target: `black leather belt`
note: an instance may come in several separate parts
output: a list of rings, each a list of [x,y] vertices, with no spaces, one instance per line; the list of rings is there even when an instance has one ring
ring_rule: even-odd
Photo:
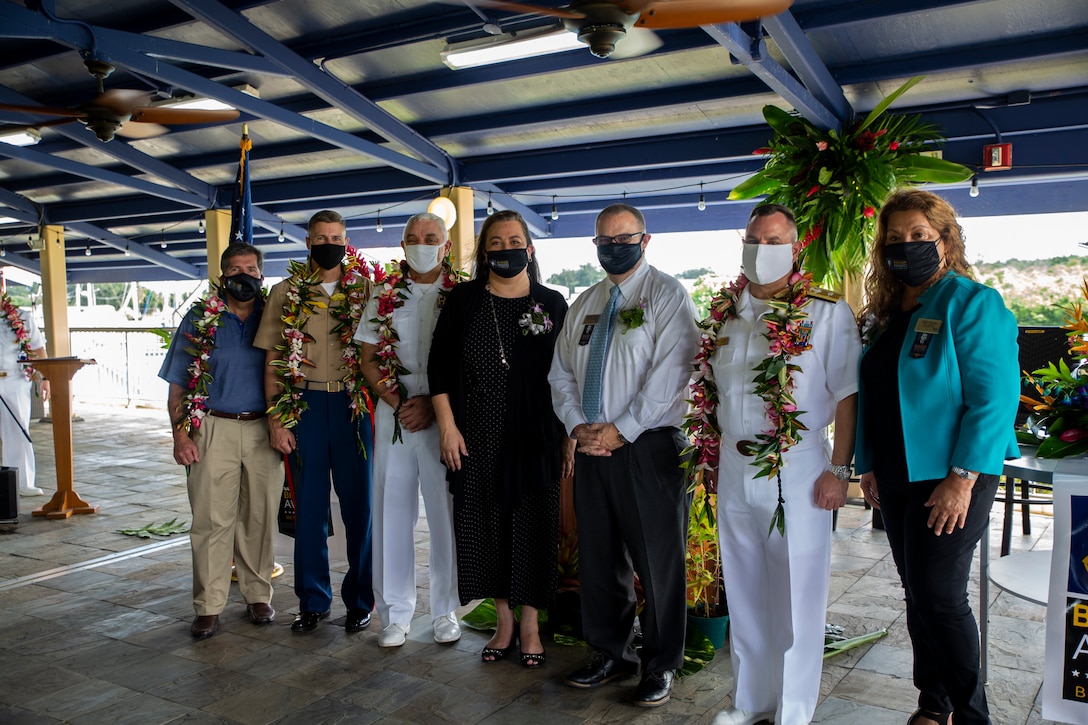
[[[208,410],[207,414],[214,417],[243,421],[249,421],[258,420],[266,417],[266,412],[250,412],[232,413],[214,410]]]
[[[329,393],[336,393],[344,390],[345,386],[343,381],[334,381],[320,382],[307,380],[302,383],[301,387],[306,390],[323,391]]]

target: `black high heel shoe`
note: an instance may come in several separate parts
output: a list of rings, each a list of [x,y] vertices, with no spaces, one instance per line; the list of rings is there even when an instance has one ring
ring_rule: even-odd
[[[529,669],[536,669],[541,667],[545,664],[546,654],[543,650],[541,652],[535,653],[521,652],[520,657],[521,665]]]
[[[485,663],[493,663],[501,661],[514,653],[518,644],[518,635],[515,631],[508,646],[501,649],[489,647],[485,647],[481,652],[481,660]]]
[[[919,709],[914,712],[907,721],[907,725],[915,725],[919,719],[924,718],[932,720],[940,725],[951,725],[952,712],[942,712],[938,713]]]

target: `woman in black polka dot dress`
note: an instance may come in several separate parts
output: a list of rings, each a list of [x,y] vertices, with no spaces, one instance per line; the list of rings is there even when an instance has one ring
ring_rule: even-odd
[[[462,605],[478,598],[494,597],[498,614],[497,630],[481,654],[485,663],[502,660],[520,643],[522,665],[538,668],[545,660],[537,624],[537,611],[551,605],[556,589],[558,533],[559,479],[573,467],[573,446],[552,410],[547,376],[557,335],[568,309],[562,295],[540,284],[534,249],[524,220],[515,212],[499,212],[489,217],[482,226],[478,246],[475,278],[454,288],[447,299],[435,330],[429,361],[430,388],[441,435],[441,453],[454,498],[459,594]],[[513,607],[522,607],[521,624],[515,620]]]

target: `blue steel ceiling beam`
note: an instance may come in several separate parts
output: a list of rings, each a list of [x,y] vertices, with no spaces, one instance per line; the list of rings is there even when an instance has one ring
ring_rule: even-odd
[[[811,3],[805,6],[794,6],[791,11],[801,26],[808,30],[834,28],[884,18],[983,3],[989,0],[847,0],[839,3]]]
[[[152,183],[147,181],[61,157],[53,156],[35,150],[31,147],[18,147],[7,144],[0,144],[0,156],[15,158],[58,170],[88,179],[115,184],[137,191],[197,208],[205,208],[209,200],[187,191]]]
[[[842,89],[823,61],[818,55],[792,14],[788,10],[762,19],[763,25],[805,87],[838,119],[840,127],[852,119],[854,112]]]
[[[2,261],[4,265],[10,265],[37,275],[41,275],[41,267],[38,261],[28,258],[18,253],[7,251]]]
[[[736,22],[716,25],[702,26],[704,31],[720,44],[755,75],[766,83],[769,88],[780,96],[803,116],[819,128],[828,129],[838,128],[841,124],[834,112],[818,99],[785,69],[766,53],[763,38],[751,38]]]
[[[476,191],[483,193],[489,193],[493,204],[504,210],[515,211],[523,217],[532,232],[538,236],[551,236],[551,230],[548,220],[541,214],[509,194],[498,186],[492,183],[485,183],[471,187]]]
[[[27,223],[37,224],[40,219],[40,212],[36,205],[29,199],[5,188],[0,188],[0,206],[8,208],[1,215],[16,218]]]
[[[457,184],[456,163],[443,150],[349,86],[298,55],[238,14],[228,10],[213,0],[170,0],[173,4],[271,60],[306,88],[329,103],[330,107],[341,109],[387,139],[400,144],[447,175],[447,183]]]
[[[142,35],[99,27],[92,28],[99,47],[125,47],[133,51],[156,57],[189,62],[237,71],[264,73],[278,76],[287,74],[277,65],[266,59],[246,53],[228,51],[146,35]],[[73,23],[57,23],[42,15],[9,2],[2,2],[0,6],[0,37],[15,39],[40,39],[51,40],[79,51],[85,51],[91,43],[85,28]]]
[[[198,279],[202,276],[199,269],[188,263],[174,258],[169,255],[117,235],[107,230],[90,223],[77,222],[66,225],[67,228],[87,238],[92,239],[119,250],[128,251],[134,256],[142,258],[158,266],[166,268],[189,279]]]
[[[312,119],[285,110],[274,104],[251,96],[172,65],[120,47],[108,49],[112,61],[127,68],[176,86],[182,87],[203,96],[216,99],[261,118],[270,120],[309,136],[320,139],[334,146],[366,155],[388,165],[438,183],[446,183],[447,174],[428,164]]]

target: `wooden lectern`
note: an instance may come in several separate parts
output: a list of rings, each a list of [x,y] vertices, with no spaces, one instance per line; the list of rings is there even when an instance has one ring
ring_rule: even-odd
[[[38,371],[51,383],[51,413],[54,436],[54,444],[57,490],[50,501],[32,512],[33,516],[45,516],[52,519],[69,517],[73,514],[89,514],[98,512],[99,505],[91,505],[81,499],[74,489],[72,431],[70,382],[75,373],[85,365],[97,364],[95,360],[71,357],[45,358],[22,361],[24,365],[29,365]]]

